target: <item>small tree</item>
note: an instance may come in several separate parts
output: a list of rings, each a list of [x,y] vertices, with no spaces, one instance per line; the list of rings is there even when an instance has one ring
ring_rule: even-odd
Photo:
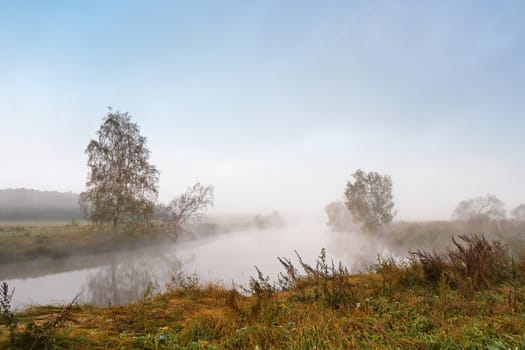
[[[525,222],[525,204],[521,204],[519,205],[511,211],[511,215],[517,220],[524,220]]]
[[[176,234],[180,232],[184,224],[191,220],[200,220],[204,215],[204,210],[209,206],[213,205],[214,195],[214,190],[213,186],[202,186],[198,181],[196,184],[189,188],[181,195],[170,202],[168,206],[162,205],[158,207],[158,213],[159,218],[165,225],[169,232]]]
[[[127,113],[114,112],[110,109],[97,133],[99,140],[91,140],[86,149],[89,172],[86,184],[86,191],[80,194],[80,204],[90,215],[93,222],[99,224],[112,224],[115,231],[120,223],[135,222],[149,223],[152,219],[154,206],[158,193],[158,170],[149,163],[150,152],[146,145],[146,138],[140,135],[139,126],[131,121],[131,116]]]
[[[453,220],[468,221],[479,221],[477,222],[496,220],[505,218],[506,214],[504,207],[504,203],[494,195],[488,193],[486,196],[482,196],[461,201],[454,210],[453,215]]]
[[[360,169],[352,175],[354,182],[348,181],[345,194],[347,200],[345,204],[351,212],[354,222],[362,224],[362,228],[366,231],[374,231],[383,224],[387,224],[391,222],[395,214],[393,211],[394,205],[392,191],[392,181],[389,175],[381,175],[376,172],[370,172],[366,173]]]
[[[337,230],[342,230],[348,227],[352,224],[353,219],[351,214],[347,206],[342,202],[338,201],[334,201],[325,206],[325,211],[328,217],[327,225]]]

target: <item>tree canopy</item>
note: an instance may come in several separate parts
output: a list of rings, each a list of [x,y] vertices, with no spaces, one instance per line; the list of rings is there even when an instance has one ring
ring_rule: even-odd
[[[353,219],[351,214],[347,206],[343,202],[339,201],[333,201],[326,205],[325,210],[326,216],[327,214],[328,220],[327,225],[337,230],[342,230],[351,226]]]
[[[395,214],[393,211],[394,205],[392,191],[392,181],[389,175],[381,175],[376,172],[365,172],[360,169],[352,174],[354,181],[348,181],[345,194],[347,200],[345,204],[351,212],[354,222],[362,224],[362,228],[366,231],[374,231],[380,226],[391,222]]]
[[[146,145],[146,138],[140,134],[139,126],[131,120],[131,116],[127,113],[114,112],[110,109],[97,133],[99,139],[90,141],[85,151],[88,156],[88,163],[89,172],[86,184],[86,191],[80,194],[80,202],[82,206],[89,214],[94,223],[101,224],[112,224],[115,229],[119,224],[133,222],[150,223],[153,216],[154,204],[158,194],[158,183],[159,171],[149,162],[150,152]]]
[[[500,219],[504,219],[506,216],[506,211],[504,208],[504,203],[494,195],[488,193],[487,195],[464,200],[458,204],[453,213],[453,219],[465,221],[487,221]]]
[[[213,186],[203,186],[198,182],[189,188],[182,194],[171,201],[167,206],[163,205],[159,205],[157,208],[157,216],[164,224],[169,234],[180,234],[185,223],[192,220],[198,220],[204,217],[207,207],[213,205],[214,195],[214,190]]]

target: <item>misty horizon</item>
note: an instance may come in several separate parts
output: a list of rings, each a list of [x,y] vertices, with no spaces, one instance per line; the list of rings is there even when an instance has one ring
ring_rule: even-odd
[[[449,220],[459,201],[491,193],[501,199],[509,210],[523,202],[525,194],[521,181],[525,172],[523,130],[525,64],[521,58],[525,48],[524,5],[519,2],[507,2],[496,7],[486,3],[401,4],[304,3],[299,7],[274,1],[262,4],[209,3],[205,8],[195,4],[148,3],[108,4],[100,2],[87,5],[36,2],[26,8],[7,3],[0,14],[0,42],[6,55],[0,56],[0,122],[2,126],[1,157],[0,188],[21,188],[80,193],[85,189],[87,171],[85,150],[109,107],[131,114],[148,141],[152,162],[160,171],[159,201],[166,203],[197,181],[216,187],[215,204],[209,214],[266,213],[276,210],[288,216],[324,219],[324,207],[331,201],[344,199],[342,192],[356,168],[391,175],[397,220]]]

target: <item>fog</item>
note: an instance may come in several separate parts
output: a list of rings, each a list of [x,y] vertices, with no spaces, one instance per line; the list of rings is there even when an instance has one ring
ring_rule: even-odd
[[[99,255],[95,257],[77,257],[61,263],[41,264],[29,264],[29,268],[24,268],[23,264],[2,269],[0,273],[9,278],[6,282],[16,290],[12,303],[19,308],[35,304],[66,303],[70,301],[79,293],[81,302],[105,305],[131,302],[142,296],[144,289],[149,282],[156,282],[162,288],[175,276],[182,272],[184,276],[196,275],[202,285],[210,282],[217,283],[228,288],[248,285],[249,276],[256,276],[255,266],[275,281],[279,272],[284,271],[276,257],[286,257],[297,263],[296,250],[306,263],[313,263],[323,247],[327,250],[328,258],[333,259],[336,264],[340,261],[354,272],[363,271],[372,263],[376,261],[377,254],[390,255],[389,251],[376,239],[367,238],[358,232],[344,233],[332,231],[322,225],[295,225],[287,227],[263,230],[255,229],[220,234],[162,246],[150,247],[133,251]],[[23,278],[14,278],[17,274]]]
[[[236,3],[197,5],[166,2],[122,4],[95,1],[92,7],[80,8],[74,4],[21,7],[10,3],[0,14],[0,39],[6,55],[0,56],[0,121],[2,132],[0,139],[1,156],[0,188],[24,188],[79,193],[85,189],[86,169],[85,148],[99,126],[108,106],[132,114],[151,148],[152,162],[161,172],[159,199],[166,203],[196,181],[216,186],[216,214],[255,213],[276,210],[289,215],[321,218],[324,205],[333,200],[339,200],[351,173],[359,168],[391,175],[399,220],[448,220],[458,201],[491,192],[513,208],[525,197],[522,181],[525,172],[523,134],[525,68],[520,54],[524,49],[523,5],[518,1],[491,8],[473,3],[442,2],[434,4],[381,3],[304,3],[299,12],[295,4],[276,1],[240,6]],[[34,21],[17,21],[29,15]]]
[[[22,6],[13,1],[4,3],[0,16],[0,110],[0,189],[31,189],[50,192],[36,202],[37,191],[0,191],[0,220],[64,220],[84,234],[76,215],[77,194],[86,190],[88,142],[94,139],[108,108],[130,114],[147,141],[148,159],[159,171],[157,203],[168,203],[196,182],[215,187],[214,205],[206,212],[211,219],[237,215],[247,217],[277,211],[287,219],[285,227],[222,232],[140,249],[91,256],[68,252],[68,238],[55,244],[59,247],[44,261],[36,260],[35,247],[46,251],[49,233],[38,237],[29,232],[6,233],[1,239],[16,238],[31,262],[0,266],[0,279],[15,288],[14,306],[69,302],[79,293],[81,302],[103,305],[126,303],[140,297],[149,281],[163,288],[176,274],[197,275],[201,283],[214,282],[226,286],[245,285],[257,267],[273,279],[282,269],[276,257],[296,258],[296,250],[306,262],[313,262],[324,247],[329,257],[357,272],[375,261],[378,255],[404,257],[411,248],[441,249],[458,230],[440,223],[405,229],[403,221],[449,220],[459,201],[491,193],[500,198],[510,210],[525,201],[525,121],[525,39],[524,3],[516,0],[496,5],[476,2],[287,2],[272,0],[261,2],[180,2],[166,1],[110,2],[95,0],[86,5],[75,2],[38,2]],[[365,235],[356,229],[337,233],[326,226],[325,206],[332,201],[342,201],[347,183],[357,169],[391,176],[397,234]],[[15,209],[15,194],[24,198]],[[67,201],[66,209],[56,207]],[[486,232],[499,232],[498,226]]]

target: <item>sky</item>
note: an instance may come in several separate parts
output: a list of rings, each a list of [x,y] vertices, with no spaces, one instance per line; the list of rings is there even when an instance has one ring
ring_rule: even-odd
[[[128,0],[56,1],[0,1],[0,187],[82,192],[88,172],[85,148],[95,135],[109,107],[132,115],[148,142],[152,162],[161,171],[159,201],[167,202],[197,181],[215,186],[215,205],[211,213],[268,213],[273,211],[321,218],[326,203],[342,199],[346,183],[357,168],[391,175],[398,220],[449,219],[458,201],[490,193],[505,201],[508,210],[525,201],[525,26],[525,1],[458,1],[145,1]]]

